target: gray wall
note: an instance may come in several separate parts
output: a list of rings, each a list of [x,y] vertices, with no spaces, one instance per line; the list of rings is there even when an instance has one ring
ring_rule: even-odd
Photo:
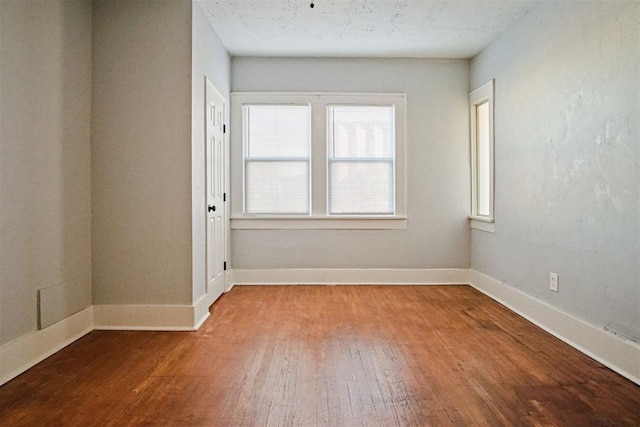
[[[469,210],[468,121],[468,81],[469,63],[465,60],[335,59],[233,58],[232,63],[232,91],[403,92],[407,94],[408,127],[407,200],[408,225],[406,230],[232,230],[232,256],[234,268],[361,268],[374,267],[406,268],[469,267],[469,235],[467,217]],[[243,184],[234,181],[231,186]]]
[[[0,93],[0,300],[0,345],[37,329],[37,288],[61,289],[64,316],[91,305],[91,248],[90,125],[91,79],[91,3],[80,1],[0,1]]]
[[[192,300],[191,171],[191,100],[192,78],[191,68],[192,4],[187,1],[108,1],[95,1],[93,8],[92,192],[93,298],[95,304],[190,304]]]
[[[194,190],[192,195],[193,275],[193,298],[194,302],[205,293],[206,277],[206,235],[205,164],[205,124],[204,120],[205,86],[205,75],[214,84],[217,89],[227,101],[227,108],[225,112],[225,122],[229,123],[230,64],[231,60],[198,3],[194,1],[193,5],[192,86],[192,177],[194,185]]]
[[[548,2],[539,6],[522,18],[506,33],[471,62],[471,89],[496,78],[495,117],[496,211],[495,235],[475,230],[472,234],[472,267],[589,322],[636,340],[640,340],[639,211],[639,145],[640,87],[638,22],[640,15],[638,2]],[[560,273],[560,293],[549,292],[549,272]]]

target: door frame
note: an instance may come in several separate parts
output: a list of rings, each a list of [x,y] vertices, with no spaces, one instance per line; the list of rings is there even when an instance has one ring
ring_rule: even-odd
[[[227,202],[227,166],[226,127],[227,101],[210,79],[205,76],[204,116],[205,131],[204,135],[205,147],[205,212],[206,222],[205,269],[206,273],[205,293],[211,296],[210,281],[210,252],[217,249],[212,248],[209,241],[210,221],[208,210],[210,192],[212,183],[210,173],[212,173],[222,181],[222,185],[218,190],[223,194],[217,194],[219,198],[217,204],[219,209],[223,209],[222,220],[222,253],[219,262],[225,264],[219,266],[222,293],[227,292],[227,266],[227,244],[228,234],[226,228],[228,213]],[[219,161],[219,165],[222,169],[222,174],[218,173],[214,165],[209,164],[217,159],[212,153],[217,151],[217,147],[210,147],[209,142],[208,126],[210,110],[209,90],[221,103],[221,111],[216,111],[212,118],[215,124],[217,119],[222,122],[213,127],[222,131],[222,157]],[[213,186],[219,187],[218,179]]]
[[[196,308],[196,319],[208,315],[208,308],[215,300],[207,289],[207,208],[207,182],[206,135],[207,81],[210,81],[214,89],[223,100],[225,106],[224,121],[227,126],[227,131],[224,135],[224,190],[226,194],[224,225],[225,242],[224,249],[224,258],[227,262],[227,269],[224,273],[224,292],[228,292],[232,284],[230,266],[230,211],[229,207],[230,193],[230,177],[229,170],[230,164],[229,113],[229,101],[218,89],[211,79],[204,75],[200,84],[196,85],[200,88],[196,93],[200,92],[199,99],[194,99],[192,117],[192,251],[192,303]]]

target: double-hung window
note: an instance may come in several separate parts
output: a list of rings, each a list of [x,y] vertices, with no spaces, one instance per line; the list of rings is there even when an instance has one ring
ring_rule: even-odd
[[[243,107],[244,161],[244,212],[251,214],[268,214],[277,215],[281,214],[300,215],[310,214],[310,107],[306,105],[252,105]]]
[[[405,94],[263,93],[233,93],[232,98],[232,228],[368,228],[383,229],[406,228],[405,123]]]
[[[328,214],[333,215],[393,215],[395,211],[394,185],[395,177],[395,148],[394,139],[395,117],[394,106],[351,106],[327,106],[328,130],[327,134],[328,152]]]

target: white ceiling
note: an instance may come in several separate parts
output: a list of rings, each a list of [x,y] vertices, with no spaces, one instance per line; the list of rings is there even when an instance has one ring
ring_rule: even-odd
[[[535,0],[314,0],[315,8],[310,7],[311,0],[198,0],[211,24],[226,48],[232,56],[382,57],[470,58],[483,49],[520,16],[533,6]]]

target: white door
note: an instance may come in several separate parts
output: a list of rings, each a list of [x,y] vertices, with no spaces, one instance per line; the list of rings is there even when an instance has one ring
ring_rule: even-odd
[[[207,173],[206,194],[207,206],[203,207],[207,210],[207,285],[206,292],[215,300],[225,291],[225,276],[224,271],[226,266],[225,255],[225,200],[225,175],[224,166],[225,162],[224,137],[225,128],[224,121],[224,113],[225,103],[223,98],[210,81],[206,78],[206,129],[205,133],[206,143],[206,165]]]

